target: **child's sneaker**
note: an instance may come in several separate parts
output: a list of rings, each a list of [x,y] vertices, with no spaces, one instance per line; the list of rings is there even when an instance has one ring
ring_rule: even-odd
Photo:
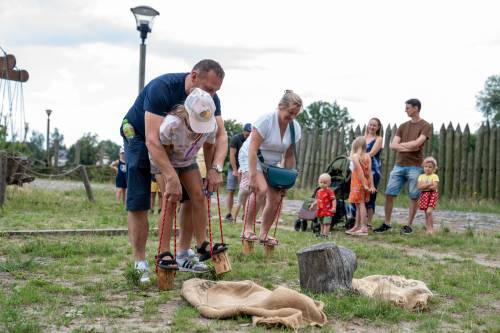
[[[412,228],[408,225],[406,225],[402,227],[400,231],[401,234],[409,235],[410,234],[413,232]]]
[[[176,258],[177,263],[179,270],[179,271],[183,272],[200,273],[205,273],[209,271],[207,265],[202,262],[200,262],[198,258],[191,249],[192,254],[182,258]]]
[[[140,262],[135,262],[135,269],[140,273],[140,277],[139,282],[142,284],[146,284],[150,282],[150,280],[147,262],[145,261],[138,261]]]

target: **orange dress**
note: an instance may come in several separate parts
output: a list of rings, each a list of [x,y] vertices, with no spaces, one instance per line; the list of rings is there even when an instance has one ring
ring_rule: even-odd
[[[370,181],[370,174],[368,174],[372,171],[368,169],[368,165],[370,157],[368,154],[364,154],[364,158],[360,159],[360,163],[362,170],[357,169],[351,161],[353,168],[351,177],[351,181],[350,194],[348,199],[350,203],[357,203],[368,202],[370,198],[370,192],[364,189],[361,181],[359,177],[364,177],[369,188],[371,186]]]

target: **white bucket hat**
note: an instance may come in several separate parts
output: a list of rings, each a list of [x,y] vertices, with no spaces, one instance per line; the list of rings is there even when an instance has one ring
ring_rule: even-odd
[[[215,130],[216,126],[216,121],[214,115],[216,107],[212,97],[205,91],[199,88],[194,88],[192,92],[188,96],[185,101],[184,105],[189,115],[190,128],[197,133],[209,133]]]

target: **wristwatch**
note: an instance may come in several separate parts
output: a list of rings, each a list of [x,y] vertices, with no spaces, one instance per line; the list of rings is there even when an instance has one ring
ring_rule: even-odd
[[[213,165],[212,165],[211,169],[213,169],[217,171],[217,173],[223,173],[223,167],[221,165],[215,164]]]

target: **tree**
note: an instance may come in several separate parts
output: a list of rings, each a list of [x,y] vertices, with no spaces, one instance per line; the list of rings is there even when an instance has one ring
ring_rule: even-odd
[[[106,156],[108,157],[110,161],[116,160],[117,159],[119,154],[120,147],[121,146],[110,140],[104,140],[99,142],[98,147],[97,146],[100,156],[101,159],[105,157]]]
[[[485,83],[483,90],[479,92],[476,96],[476,105],[480,112],[482,112],[487,121],[490,121],[491,124],[500,124],[500,75],[493,75],[488,77]]]
[[[97,161],[98,157],[98,138],[97,134],[85,133],[78,141],[80,145],[80,157],[79,164],[90,165],[95,165]],[[68,155],[68,161],[75,161],[76,146],[77,142],[69,148]]]
[[[226,119],[228,120],[224,120],[224,126],[226,130],[228,139],[228,142],[230,142],[232,137],[237,134],[241,133],[243,130],[243,124],[240,123],[233,119]]]
[[[350,116],[347,107],[342,107],[335,101],[331,103],[323,101],[315,101],[308,106],[296,118],[301,125],[303,129],[318,130],[328,129],[332,128],[340,130],[342,129],[347,130],[354,121]]]

